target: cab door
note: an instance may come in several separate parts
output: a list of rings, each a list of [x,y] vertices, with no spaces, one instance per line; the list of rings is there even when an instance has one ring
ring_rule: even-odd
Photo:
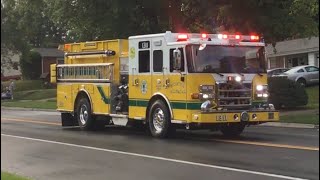
[[[187,108],[186,97],[187,87],[185,65],[185,57],[183,48],[179,48],[182,54],[182,63],[180,71],[174,70],[173,65],[173,52],[176,48],[175,47],[169,48],[164,45],[159,45],[160,39],[153,39],[152,74],[152,84],[153,94],[161,94],[167,98],[173,111],[173,119],[178,120],[182,120],[186,119],[186,113],[185,112]]]

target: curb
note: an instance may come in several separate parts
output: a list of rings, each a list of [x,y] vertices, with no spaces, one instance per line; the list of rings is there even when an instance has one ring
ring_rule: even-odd
[[[299,128],[312,129],[319,129],[319,125],[310,124],[306,124],[292,123],[288,123],[272,122],[267,122],[269,123],[265,123],[258,126],[262,126],[277,127],[295,128]]]
[[[31,108],[27,108],[13,107],[9,107],[1,106],[1,109],[6,110],[14,110],[29,111],[41,111],[54,112],[58,112],[54,109],[45,109]]]

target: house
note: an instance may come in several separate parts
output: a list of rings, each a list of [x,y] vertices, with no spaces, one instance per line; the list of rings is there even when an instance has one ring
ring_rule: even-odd
[[[5,55],[1,54],[1,81],[7,81],[11,79],[19,80],[22,76],[21,70],[19,64],[20,59],[20,55],[19,53],[15,53],[11,51],[7,51],[9,52]]]
[[[307,38],[297,39],[279,42],[277,42],[274,49],[271,44],[267,45],[266,50],[267,55],[268,69],[279,68],[290,68],[301,65],[313,65],[319,67],[319,37],[313,37]]]
[[[48,80],[50,76],[50,65],[53,64],[63,64],[64,62],[64,52],[60,50],[57,49],[59,48],[35,48],[31,50],[39,53],[41,57],[41,74],[40,78],[42,79],[46,79]]]

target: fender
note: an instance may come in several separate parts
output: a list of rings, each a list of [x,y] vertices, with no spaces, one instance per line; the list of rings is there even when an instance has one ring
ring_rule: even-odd
[[[152,99],[156,96],[160,96],[165,100],[167,105],[168,105],[169,111],[170,111],[171,119],[174,119],[173,115],[173,111],[172,110],[171,105],[168,98],[163,94],[158,92],[158,93],[153,94],[151,98]]]
[[[75,100],[77,100],[78,97],[80,93],[85,93],[89,100],[91,107],[91,113],[93,113],[93,106],[91,97],[88,92],[87,90],[82,87],[83,88],[79,89],[79,92],[78,92]],[[74,107],[76,107],[76,104],[74,104]]]

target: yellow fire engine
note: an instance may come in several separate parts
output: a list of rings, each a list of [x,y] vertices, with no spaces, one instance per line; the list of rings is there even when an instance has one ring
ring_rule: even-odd
[[[273,105],[268,103],[268,92],[266,68],[265,44],[259,36],[251,35],[206,34],[186,34],[172,33],[168,31],[167,33],[134,36],[124,39],[86,42],[66,44],[62,48],[65,52],[64,64],[51,64],[51,83],[57,83],[57,110],[61,112],[62,126],[79,126],[83,129],[90,129],[103,117],[107,124],[126,126],[138,124],[144,124],[154,137],[167,137],[175,128],[221,130],[224,135],[231,136],[238,136],[247,125],[255,125],[267,122],[279,120],[279,113],[274,109]]]

